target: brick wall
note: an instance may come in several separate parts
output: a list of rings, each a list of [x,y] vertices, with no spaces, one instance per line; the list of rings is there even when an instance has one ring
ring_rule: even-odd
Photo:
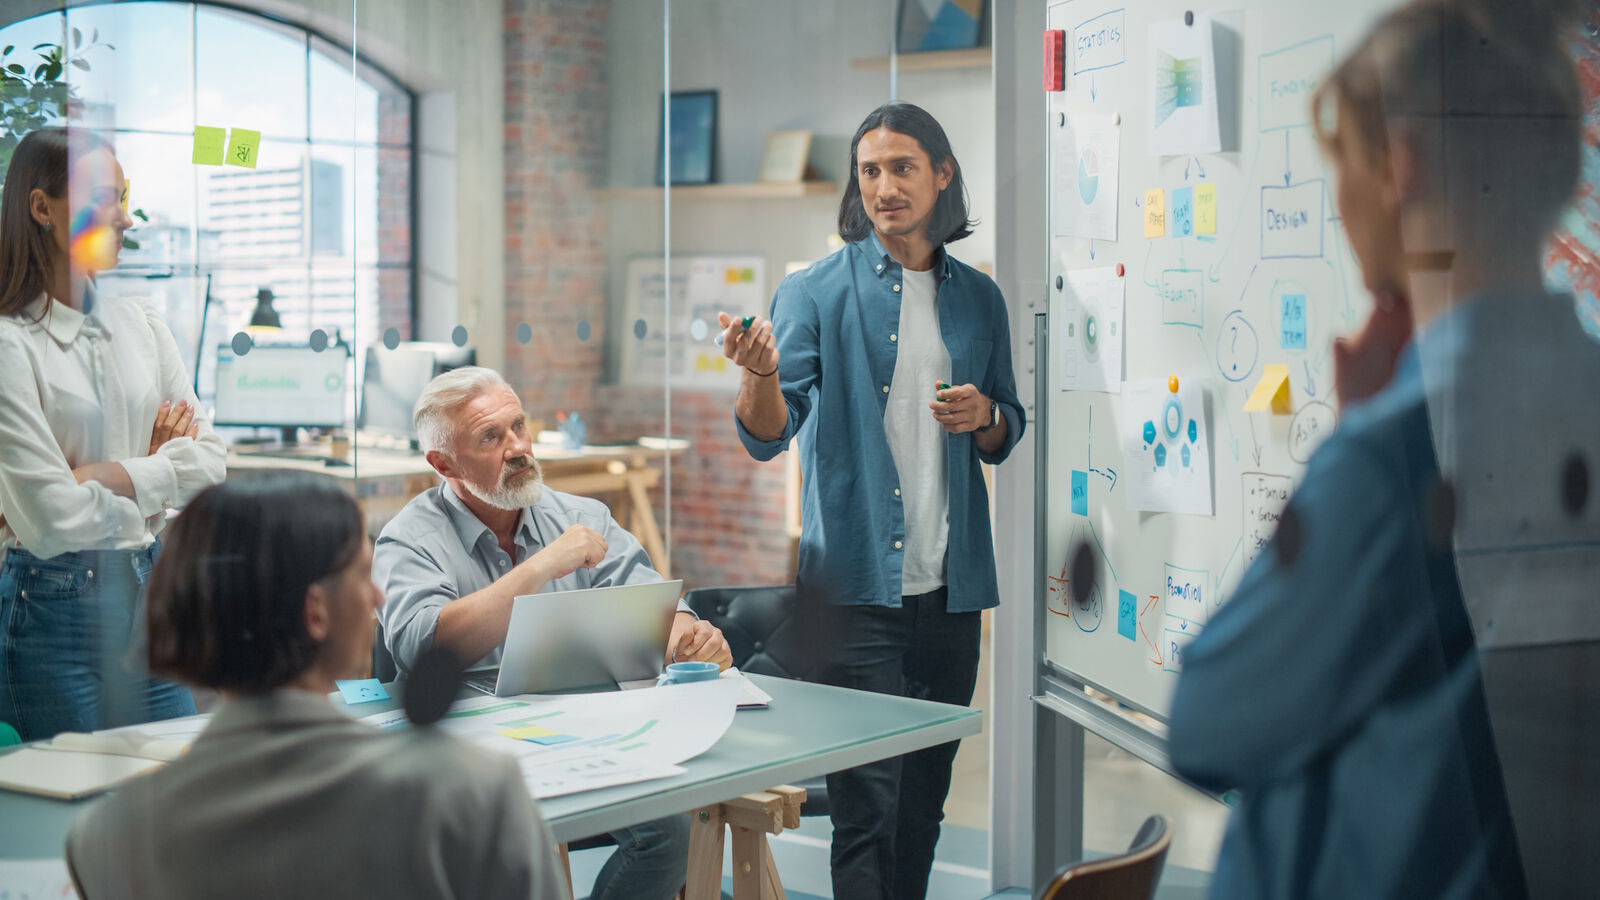
[[[594,190],[607,183],[608,99],[605,62],[607,22],[612,4],[593,0],[507,0],[505,10],[506,322],[506,374],[533,415],[553,427],[556,410],[581,410],[589,422],[590,442],[623,441],[666,431],[662,390],[605,384],[607,206]],[[691,440],[693,449],[673,461],[672,531],[673,573],[691,586],[778,583],[786,578],[789,545],[785,530],[785,467],[779,462],[756,464],[739,445],[731,422],[732,395],[725,392],[674,391],[673,433]],[[658,521],[666,528],[664,489],[653,492]],[[521,325],[531,326],[530,340],[524,345],[517,334]],[[589,339],[579,340],[579,322],[588,322]]]

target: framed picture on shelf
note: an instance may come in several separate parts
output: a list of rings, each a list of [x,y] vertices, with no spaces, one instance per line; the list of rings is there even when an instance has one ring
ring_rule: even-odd
[[[768,133],[759,169],[758,181],[792,183],[804,181],[812,136],[812,132],[808,130],[791,130]]]
[[[712,90],[697,91],[673,92],[662,105],[662,127],[658,129],[656,168],[656,185],[666,184],[666,148],[670,147],[671,185],[711,184],[716,178],[717,91]],[[667,104],[670,103],[670,137],[667,133]]]
[[[983,32],[982,28],[985,0],[899,0],[899,7],[896,49],[901,53],[946,50],[969,49],[977,47]]]

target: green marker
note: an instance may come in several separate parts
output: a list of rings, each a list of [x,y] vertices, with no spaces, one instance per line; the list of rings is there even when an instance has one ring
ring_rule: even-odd
[[[942,391],[951,389],[951,385],[941,382],[939,385],[938,390]]]
[[[747,316],[742,318],[742,329],[748,330],[754,322],[756,318],[755,316]]]

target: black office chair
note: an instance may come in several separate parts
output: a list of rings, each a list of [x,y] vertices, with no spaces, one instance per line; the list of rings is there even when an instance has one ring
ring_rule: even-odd
[[[392,656],[387,648],[383,629],[381,622],[376,628],[372,650],[371,667],[371,677],[385,683],[393,682],[398,676],[397,666]]]
[[[734,664],[741,672],[799,680],[809,680],[816,653],[798,634],[799,626],[793,621],[798,592],[793,585],[782,586],[728,587],[695,589],[686,594],[685,601],[696,615],[721,629],[729,644]],[[807,794],[801,816],[821,816],[830,813],[825,779],[820,777],[795,785],[806,790]]]
[[[1143,822],[1126,853],[1111,857],[1074,863],[1061,869],[1045,888],[1040,900],[1149,900],[1155,895],[1172,837],[1171,831],[1164,816],[1152,815]]]

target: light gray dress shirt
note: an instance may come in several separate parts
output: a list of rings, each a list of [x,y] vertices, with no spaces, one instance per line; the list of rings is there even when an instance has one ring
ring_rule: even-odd
[[[522,512],[515,535],[516,558],[504,553],[490,528],[475,516],[445,483],[414,498],[381,532],[374,551],[374,578],[387,598],[380,613],[385,640],[400,672],[406,674],[422,652],[432,645],[440,609],[449,602],[484,589],[577,524],[601,534],[609,547],[602,563],[549,581],[538,593],[545,593],[661,581],[639,541],[614,520],[602,502],[545,488],[540,501]],[[497,666],[500,661],[504,643],[473,666]]]
[[[290,689],[224,704],[185,756],[152,773],[125,784],[114,796],[90,806],[74,823],[67,841],[67,857],[86,897],[96,900],[327,897],[374,897],[427,900],[489,898],[553,900],[570,896],[553,840],[524,784],[514,757],[477,748],[434,729],[379,730],[348,717],[320,695]]]

